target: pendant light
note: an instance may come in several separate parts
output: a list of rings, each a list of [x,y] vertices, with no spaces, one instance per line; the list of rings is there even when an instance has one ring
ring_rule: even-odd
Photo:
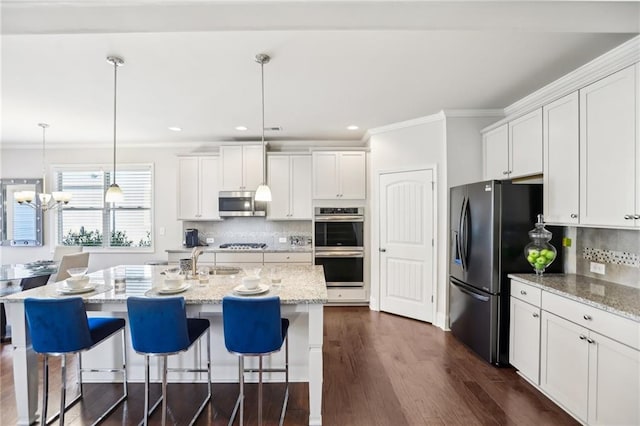
[[[118,57],[112,56],[107,57],[107,62],[111,63],[114,67],[114,91],[113,114],[113,182],[109,187],[105,195],[105,202],[110,203],[121,202],[123,199],[123,195],[122,191],[116,182],[116,143],[117,117],[116,113],[117,101],[117,71],[118,67],[124,65],[124,60]]]
[[[265,124],[264,115],[265,104],[264,101],[264,65],[270,61],[270,57],[266,54],[257,54],[254,60],[259,63],[261,67],[261,94],[262,130],[262,140],[261,138],[262,146],[263,179],[263,180],[256,190],[255,197],[255,201],[271,202],[272,198],[271,191],[267,184],[266,173],[266,151],[264,135]]]
[[[72,194],[68,192],[58,191],[53,191],[51,194],[46,192],[46,166],[45,139],[46,130],[50,125],[46,123],[38,123],[38,126],[42,128],[42,192],[37,195],[40,201],[39,207],[44,211],[49,210],[68,204],[72,197]],[[37,202],[34,202],[35,196],[35,191],[19,191],[14,193],[14,199],[20,204],[25,204],[34,208],[38,208]]]

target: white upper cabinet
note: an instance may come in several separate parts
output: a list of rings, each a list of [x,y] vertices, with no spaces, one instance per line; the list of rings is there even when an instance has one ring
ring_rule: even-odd
[[[551,223],[574,224],[579,224],[579,101],[578,92],[574,92],[543,107],[543,121],[544,161],[543,166],[544,178],[544,216],[546,221]]]
[[[233,146],[220,146],[220,153],[221,162],[220,173],[220,190],[227,191],[255,191],[263,180],[263,170],[262,145],[235,145]]]
[[[503,125],[484,134],[483,135],[484,161],[484,176],[486,180],[500,180],[508,177],[509,163],[508,124]]]
[[[640,186],[638,182],[639,159],[638,126],[638,65],[636,64],[596,82],[580,90],[580,224],[597,226],[640,227],[640,209],[638,205]]]
[[[311,155],[269,155],[268,160],[268,181],[272,194],[272,201],[269,205],[268,219],[284,219],[285,220],[298,219],[311,220],[312,214],[311,191]]]
[[[485,179],[509,179],[534,175],[542,173],[542,108],[534,111],[491,130],[483,135],[484,161],[484,173]]]
[[[205,156],[201,157],[178,157],[178,208],[177,217],[181,220],[214,220],[219,219],[218,202],[218,198],[219,184],[218,180],[219,158],[216,156]]]
[[[317,151],[312,154],[313,162],[313,199],[366,199],[366,156],[364,151]]]

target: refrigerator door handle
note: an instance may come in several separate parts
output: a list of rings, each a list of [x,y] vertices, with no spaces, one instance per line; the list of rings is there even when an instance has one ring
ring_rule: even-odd
[[[460,228],[460,248],[463,270],[467,271],[468,257],[468,218],[469,198],[464,198],[461,211]]]
[[[455,250],[454,263],[457,265],[462,265],[461,255],[460,248],[460,244],[459,235],[458,231],[454,231],[455,237],[454,236],[455,242]]]
[[[470,296],[475,299],[485,302],[487,302],[491,299],[487,296],[484,296],[470,291],[452,281],[451,280],[451,284],[455,286],[462,292]]]

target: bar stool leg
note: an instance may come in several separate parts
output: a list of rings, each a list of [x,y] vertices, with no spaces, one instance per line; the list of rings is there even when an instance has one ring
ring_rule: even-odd
[[[258,426],[262,426],[262,407],[263,387],[262,381],[263,367],[263,357],[261,354],[259,357],[259,369],[258,398]]]
[[[82,370],[82,356],[80,352],[78,352],[77,357],[77,379],[76,381],[78,385],[79,389],[79,397],[81,398],[83,395],[83,391]]]
[[[126,333],[124,327],[122,330],[122,336],[123,358],[123,362],[122,366],[123,370],[123,376],[124,394],[124,398],[128,398],[128,390],[127,369],[126,370],[127,362],[127,356]]]
[[[49,385],[48,387],[49,377],[49,371],[48,356],[44,354],[43,359],[43,390],[42,409],[40,421],[40,426],[46,426],[46,419],[48,400],[48,393]]]
[[[144,393],[145,391],[144,410],[144,418],[143,422],[144,426],[148,426],[149,408],[149,356],[145,354],[145,386]]]
[[[60,407],[59,422],[60,426],[64,426],[65,409],[66,389],[66,356],[64,353],[61,357],[61,380],[60,399],[61,397],[60,403]]]
[[[166,426],[167,404],[167,357],[165,354],[162,358],[162,366],[163,364],[162,371],[162,399],[163,397],[162,406],[162,426]]]
[[[239,360],[240,376],[240,402],[239,400],[240,406],[240,426],[243,426],[244,414],[244,401],[245,397],[244,392],[244,356],[241,355]]]

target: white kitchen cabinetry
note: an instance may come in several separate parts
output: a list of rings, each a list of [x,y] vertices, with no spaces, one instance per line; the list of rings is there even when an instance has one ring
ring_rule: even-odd
[[[216,156],[205,156],[201,157],[178,157],[178,201],[177,205],[178,209],[177,216],[179,220],[215,220],[220,219],[218,208],[218,196],[219,186],[218,178],[219,158]]]
[[[280,219],[287,220],[297,219],[312,220],[311,183],[311,155],[269,155],[268,160],[268,181],[272,194],[272,201],[269,205],[268,218],[276,220]]]
[[[544,175],[544,211],[545,221],[552,223],[579,224],[579,101],[578,92],[574,92],[543,107],[543,121],[544,161],[543,165]]]
[[[640,168],[640,146],[638,132],[640,124],[638,101],[639,103],[638,63],[600,80],[580,90],[580,224],[600,226],[640,227],[640,186],[638,175]]]
[[[318,151],[312,153],[313,163],[313,199],[366,199],[366,157],[365,152],[359,151],[344,151],[340,152],[332,151]]]
[[[227,191],[255,191],[263,180],[263,170],[262,145],[250,145],[228,146],[220,146],[221,171],[220,176],[220,190]]]
[[[265,265],[270,264],[302,264],[311,265],[313,260],[311,252],[298,253],[294,252],[264,252],[264,261]]]
[[[542,173],[542,109],[540,108],[488,132],[483,135],[485,173],[485,179],[511,179],[519,177],[535,175]]]
[[[558,295],[542,291],[542,304],[540,387],[554,400],[582,421],[590,425],[597,424],[607,425],[616,424],[640,424],[640,349],[640,336],[638,323]]]
[[[511,285],[510,312],[510,331],[509,354],[509,362],[520,371],[520,373],[532,382],[539,385],[540,355],[540,289],[539,289],[512,280]]]

